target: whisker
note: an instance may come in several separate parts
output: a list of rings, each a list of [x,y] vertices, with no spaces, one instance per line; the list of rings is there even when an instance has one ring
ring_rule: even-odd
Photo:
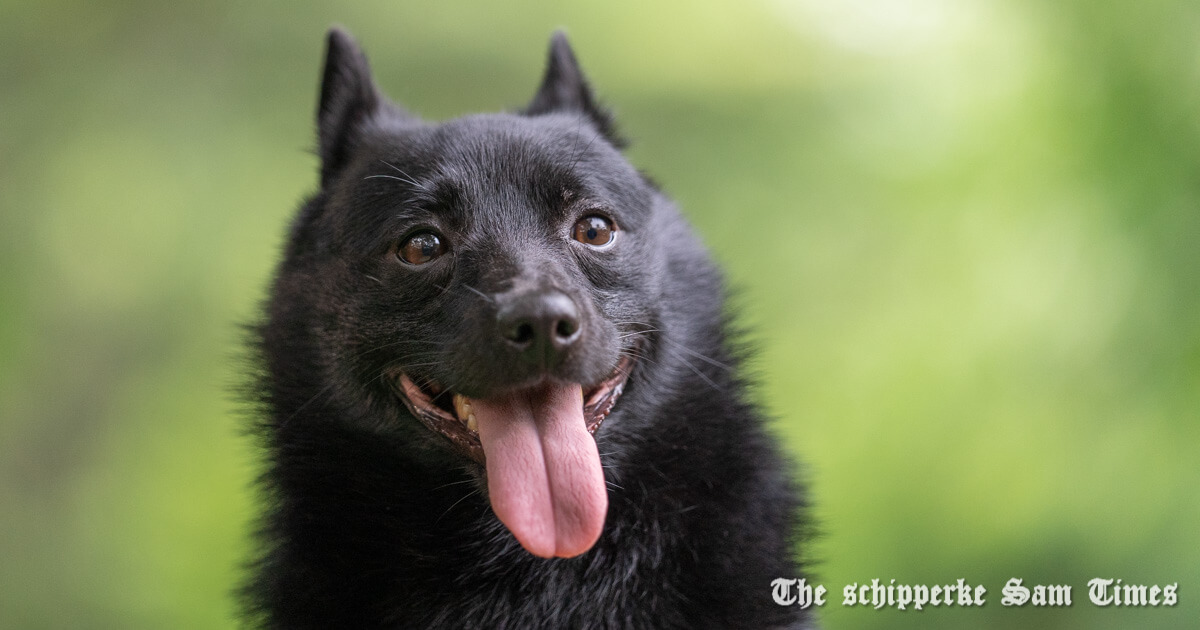
[[[421,184],[416,181],[413,177],[398,167],[384,160],[380,160],[383,164],[389,167],[403,175],[406,179],[401,181],[406,181],[416,187],[421,187]]]
[[[696,351],[685,345],[666,336],[662,336],[661,339],[668,344],[689,355],[721,369],[728,371],[732,370],[731,366]],[[618,322],[618,324],[625,325],[645,326],[645,329],[625,333],[619,336],[622,338],[655,332],[662,332],[660,329],[654,328],[647,324],[642,322],[632,321],[626,322]]]
[[[334,386],[332,382],[323,387],[310,398],[294,410],[281,424],[282,425],[288,424],[303,410],[322,396],[330,392]]]
[[[468,498],[481,492],[477,489],[475,489],[465,495],[454,503],[440,516],[436,519],[434,524],[436,525],[446,516],[459,504]]]
[[[584,155],[592,146],[600,134],[596,132],[589,140],[587,145],[580,151],[579,151],[573,156],[571,168],[575,168]]]
[[[411,368],[428,367],[440,365],[444,362],[440,361],[433,361],[431,362],[407,363],[403,364],[405,368]]]
[[[494,302],[493,298],[485,293],[478,290],[473,287],[465,284],[461,287],[479,296],[488,302]],[[452,292],[452,287],[434,284],[435,287],[445,292]]]
[[[464,284],[463,287],[481,297],[486,301],[490,302],[494,302],[494,298],[478,290],[473,287]]]
[[[473,479],[465,479],[463,480],[455,481],[444,484],[433,489],[434,491],[438,490],[453,486],[458,485],[469,483],[473,483],[476,481]]]
[[[353,361],[359,359],[368,354],[389,348],[404,344],[414,344],[412,345],[422,344],[431,345],[440,348],[449,344],[447,342],[432,340],[422,340],[400,339],[368,348],[349,357],[348,360]],[[435,352],[428,352],[427,356],[436,356]]]
[[[415,185],[415,182],[399,177],[383,174],[376,174],[363,177],[364,180],[378,178],[382,178],[396,180]]]
[[[733,370],[730,366],[697,352],[676,341],[664,336],[662,339],[673,345],[678,349],[688,354],[709,364],[727,371]]]
[[[718,385],[694,365],[681,355],[676,354],[675,356],[687,367],[690,369],[716,391],[722,391],[720,386]]]

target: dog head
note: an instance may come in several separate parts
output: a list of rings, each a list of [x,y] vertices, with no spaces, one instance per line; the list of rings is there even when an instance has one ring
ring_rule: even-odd
[[[374,85],[364,54],[347,34],[331,30],[318,111],[319,190],[296,218],[272,305],[272,319],[295,321],[286,334],[313,340],[304,362],[316,365],[324,383],[312,383],[371,410],[363,417],[382,418],[380,430],[406,434],[429,450],[484,465],[492,509],[528,551],[541,556],[574,556],[595,543],[603,525],[607,496],[593,435],[615,405],[637,364],[642,342],[655,330],[665,261],[661,234],[663,196],[623,158],[610,115],[598,105],[563,35],[553,37],[545,76],[530,103],[520,112],[469,116],[438,124],[427,123],[387,100]]]

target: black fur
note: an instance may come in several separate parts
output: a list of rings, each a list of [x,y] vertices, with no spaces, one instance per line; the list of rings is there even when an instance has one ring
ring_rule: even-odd
[[[321,187],[295,218],[262,325],[255,329],[263,419],[259,430],[269,457],[263,485],[269,503],[263,536],[264,550],[245,595],[250,624],[271,628],[787,628],[805,626],[804,613],[772,602],[771,579],[800,576],[796,549],[804,529],[800,499],[737,370],[742,358],[728,331],[721,276],[670,200],[624,160],[610,115],[598,106],[562,34],[553,38],[546,75],[532,103],[519,113],[470,116],[437,125],[418,120],[385,100],[374,86],[364,57],[348,34],[331,30],[318,116]],[[541,559],[525,551],[494,515],[488,502],[483,468],[415,420],[397,396],[390,374],[395,367],[471,396],[484,396],[548,378],[590,383],[601,380],[623,353],[639,356],[624,393],[596,436],[610,492],[604,532],[592,550],[570,559]],[[586,335],[558,366],[529,366],[496,343],[494,319],[506,295],[522,285],[553,286],[577,302]],[[396,261],[395,245],[418,229],[435,229],[449,244],[448,254],[418,268]],[[620,239],[607,251],[594,251],[569,239],[579,215],[598,212],[616,219]]]

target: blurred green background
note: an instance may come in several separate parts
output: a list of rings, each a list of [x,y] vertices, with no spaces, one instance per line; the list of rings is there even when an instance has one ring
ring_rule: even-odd
[[[726,3],[616,2],[401,3],[65,1],[0,0],[0,628],[225,628],[234,624],[233,588],[249,550],[256,454],[240,431],[237,323],[254,318],[293,208],[316,183],[312,122],[325,27],[343,23],[361,39],[384,91],[430,119],[519,106],[533,94],[551,29],[566,26],[585,69],[634,141],[630,157],[675,195],[728,270],[742,315],[760,346],[761,394],[791,452],[805,462],[823,536],[811,550],[832,600],[821,613],[827,628],[1185,628],[1200,620],[1200,20],[1196,1],[815,0]],[[873,578],[931,584],[962,578],[990,589],[983,610],[871,611],[840,606],[843,585]],[[1174,609],[1101,609],[1087,602],[1086,582],[1095,576],[1180,587]],[[1073,608],[1004,609],[999,589],[1010,578],[1075,586]]]

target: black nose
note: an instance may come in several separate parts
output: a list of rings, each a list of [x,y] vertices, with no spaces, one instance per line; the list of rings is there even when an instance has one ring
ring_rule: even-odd
[[[538,290],[524,292],[506,299],[498,313],[499,333],[507,344],[519,351],[522,359],[545,368],[553,367],[560,361],[565,353],[580,337],[582,326],[577,305],[568,295],[555,290]]]

